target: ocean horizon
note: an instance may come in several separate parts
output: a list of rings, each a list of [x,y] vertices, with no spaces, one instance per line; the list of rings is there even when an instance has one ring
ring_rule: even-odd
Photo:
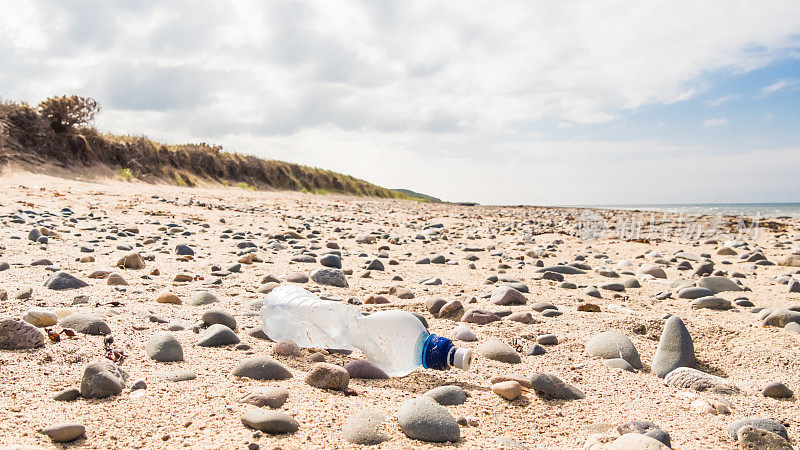
[[[564,207],[594,208],[601,209],[651,211],[655,212],[674,213],[690,215],[728,215],[771,218],[785,217],[800,218],[800,202],[782,202],[778,203],[708,203],[686,204],[677,203],[673,204],[615,204],[593,205],[572,205]]]

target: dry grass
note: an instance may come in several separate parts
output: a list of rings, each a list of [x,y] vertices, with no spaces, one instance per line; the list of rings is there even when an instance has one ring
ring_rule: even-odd
[[[292,190],[321,194],[337,193],[388,198],[402,198],[423,201],[428,200],[405,193],[384,188],[350,176],[322,169],[223,151],[221,147],[205,144],[164,145],[142,136],[103,135],[92,127],[70,128],[57,133],[36,110],[24,104],[0,102],[0,165],[11,162],[32,166],[45,162],[55,164],[65,168],[103,164],[110,167],[125,179],[136,179],[147,182],[167,182],[182,186],[194,186],[201,182],[214,182],[249,189],[269,189]]]

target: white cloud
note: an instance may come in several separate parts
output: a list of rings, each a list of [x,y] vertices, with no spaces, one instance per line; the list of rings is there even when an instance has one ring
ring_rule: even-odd
[[[800,79],[795,79],[791,78],[789,79],[782,79],[775,82],[761,89],[757,97],[763,97],[776,92],[787,88],[791,88],[795,87],[800,86]]]
[[[726,103],[741,97],[741,95],[737,94],[730,94],[715,98],[704,102],[705,106],[710,107],[718,107]]]
[[[35,103],[49,95],[72,92],[95,97],[105,106],[97,124],[107,130],[145,134],[165,140],[217,142],[235,150],[334,168],[384,184],[384,165],[399,154],[423,160],[451,155],[464,172],[439,166],[434,184],[423,178],[425,170],[410,170],[395,185],[446,193],[488,149],[508,148],[491,157],[523,162],[534,172],[540,162],[525,158],[531,144],[539,148],[540,130],[563,124],[592,124],[612,121],[641,106],[684,101],[711,87],[707,76],[718,71],[743,72],[756,69],[795,52],[800,25],[800,1],[786,0],[740,2],[732,6],[728,1],[644,3],[634,0],[615,2],[444,1],[407,0],[401,3],[364,0],[287,2],[273,1],[145,1],[88,8],[83,2],[0,0],[0,71],[0,96]],[[485,172],[480,181],[464,185],[464,197],[480,195],[499,202],[509,193],[499,188],[508,182],[498,173]],[[346,166],[334,163],[354,147],[363,151]],[[571,143],[572,148],[604,147],[600,143]],[[596,161],[598,170],[620,160]],[[569,189],[586,189],[576,181]]]
[[[725,126],[728,124],[728,120],[724,118],[710,118],[703,121],[703,127],[708,128],[716,127]]]

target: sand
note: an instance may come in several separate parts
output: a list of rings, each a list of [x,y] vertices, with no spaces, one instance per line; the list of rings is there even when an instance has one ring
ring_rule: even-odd
[[[716,267],[744,273],[743,284],[753,292],[728,292],[717,295],[730,300],[745,295],[757,306],[771,308],[800,303],[800,294],[791,294],[774,278],[798,269],[763,265],[754,270],[736,256],[718,256],[706,237],[643,242],[604,238],[585,240],[575,235],[576,219],[587,211],[554,208],[465,206],[286,192],[259,192],[236,188],[186,188],[117,181],[87,182],[20,173],[0,177],[0,215],[26,210],[55,213],[67,206],[80,218],[92,213],[98,220],[81,220],[73,228],[58,215],[50,228],[57,233],[44,247],[26,239],[34,223],[14,224],[5,219],[0,233],[1,259],[11,263],[11,269],[0,272],[0,286],[10,297],[0,303],[0,318],[18,317],[32,307],[90,313],[105,319],[128,358],[120,365],[134,379],[144,378],[148,385],[145,396],[132,399],[128,388],[121,395],[101,400],[54,401],[51,396],[65,388],[78,386],[85,364],[104,357],[102,337],[81,335],[34,350],[0,351],[0,443],[54,448],[54,444],[37,430],[54,423],[76,421],[86,425],[86,437],[68,445],[72,448],[244,448],[255,442],[262,448],[354,448],[340,437],[344,419],[364,407],[385,413],[389,440],[377,448],[496,448],[499,437],[509,437],[530,448],[581,448],[588,437],[629,420],[650,420],[670,434],[674,448],[734,448],[724,426],[739,418],[761,416],[783,421],[793,442],[800,437],[800,409],[795,401],[764,398],[759,392],[769,382],[782,381],[795,390],[800,388],[799,334],[773,327],[762,327],[757,315],[742,307],[728,311],[692,310],[687,299],[655,300],[656,293],[670,290],[669,282],[691,275],[666,265],[668,280],[642,281],[642,287],[617,294],[603,290],[601,300],[535,277],[535,259],[524,255],[535,247],[561,241],[544,261],[545,265],[573,261],[575,255],[586,254],[586,264],[599,268],[598,252],[637,265],[657,259],[644,254],[655,250],[669,259],[676,250],[712,254]],[[225,229],[257,233],[248,239],[262,247],[271,236],[307,225],[304,236],[317,229],[318,246],[335,240],[343,249],[343,268],[353,270],[347,289],[307,284],[329,297],[344,300],[382,293],[392,301],[387,305],[363,305],[361,310],[403,309],[425,315],[432,332],[449,338],[456,321],[434,318],[423,305],[430,296],[461,300],[468,307],[532,311],[529,305],[498,307],[481,297],[496,287],[485,280],[492,275],[511,277],[529,285],[528,302],[551,301],[565,314],[549,319],[533,311],[537,323],[525,324],[505,320],[487,325],[468,324],[478,335],[478,342],[456,344],[473,349],[490,337],[529,346],[539,334],[554,333],[560,341],[541,356],[522,356],[521,364],[508,364],[477,357],[470,371],[417,371],[402,379],[349,381],[356,396],[311,387],[302,381],[312,364],[302,357],[275,357],[295,375],[289,381],[265,382],[235,378],[229,373],[238,362],[254,355],[272,355],[273,343],[247,334],[261,325],[258,317],[247,313],[247,304],[263,296],[256,291],[263,276],[312,271],[320,264],[289,263],[294,250],[258,250],[264,262],[243,265],[241,272],[224,278],[220,286],[204,287],[214,263],[224,268],[237,261],[235,241],[219,237]],[[729,397],[732,415],[699,414],[690,410],[688,401],[646,369],[633,373],[607,368],[601,359],[589,356],[583,346],[592,335],[605,330],[618,330],[632,339],[646,367],[653,358],[666,312],[682,316],[694,340],[699,369],[724,377],[741,388],[743,393]],[[455,417],[477,418],[477,426],[462,426],[460,443],[432,444],[406,438],[396,422],[399,404],[446,383],[460,385],[471,394],[465,404],[446,407]],[[249,407],[236,400],[258,386],[284,386],[291,394],[281,409],[301,423],[298,432],[289,435],[256,437],[239,419]],[[209,307],[187,305],[193,290],[206,287],[222,301],[214,305],[234,314],[239,325],[237,333],[250,350],[199,347],[192,326]],[[491,391],[490,376],[534,373],[553,373],[583,390],[587,398],[577,401],[545,400],[530,392],[510,403]],[[148,338],[168,325],[148,321],[151,312],[187,327],[175,333],[184,348],[184,363],[157,363],[143,352]],[[751,249],[757,243],[772,262],[791,252],[798,238],[798,222],[782,218],[786,233],[762,228],[757,239],[748,239]],[[53,291],[42,286],[51,272],[30,262],[44,257],[91,285],[77,290]],[[110,227],[139,229],[137,236],[95,242],[94,263],[79,263],[79,248],[90,238],[106,236]],[[122,270],[112,267],[126,251],[115,249],[122,243],[156,256],[143,270]],[[362,251],[374,258],[382,245],[397,264],[360,279],[366,259],[358,256]],[[158,228],[168,223],[181,224],[192,236],[169,236],[168,243],[141,245],[146,236],[168,236]],[[96,270],[116,270],[131,284],[121,291],[87,275]],[[156,373],[180,368],[196,372],[197,379],[175,383],[161,380]],[[615,281],[591,271],[584,275],[567,275],[565,279],[581,286]],[[400,239],[394,243],[379,238],[375,244],[357,244],[354,236],[377,231]],[[443,233],[436,241],[415,239],[426,224],[443,223]],[[179,243],[195,244],[195,259],[181,262],[172,250]],[[157,304],[154,297],[165,289],[181,297],[183,305]],[[413,263],[432,253],[444,255],[458,265]],[[411,289],[416,298],[403,300],[387,293],[395,284]],[[13,300],[14,290],[33,286],[31,299]],[[205,277],[188,283],[171,282],[176,274],[183,273]],[[586,301],[600,305],[601,312],[577,312],[577,307]],[[343,365],[353,357],[331,354],[326,361]],[[422,286],[419,279],[441,277],[441,286]],[[90,296],[88,304],[72,305],[76,295]],[[628,212],[591,212],[616,217],[630,217]],[[481,252],[464,252],[463,246],[489,249]],[[474,270],[465,258],[477,254]],[[312,246],[310,239],[299,239],[299,245]],[[545,233],[527,237],[526,229]],[[157,268],[161,275],[145,276]]]

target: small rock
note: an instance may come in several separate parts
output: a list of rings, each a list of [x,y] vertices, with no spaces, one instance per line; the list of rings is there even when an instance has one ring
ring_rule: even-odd
[[[734,440],[738,440],[739,436],[739,431],[744,427],[749,426],[760,430],[764,430],[776,434],[788,442],[789,440],[788,434],[786,428],[778,421],[766,418],[748,418],[736,421],[728,425],[726,429],[730,436]]]
[[[312,386],[324,389],[345,390],[348,386],[350,377],[348,371],[343,367],[328,363],[317,363],[312,368],[307,375],[305,379],[306,383]]]
[[[183,351],[179,341],[170,331],[162,331],[154,334],[148,341],[145,348],[147,355],[153,360],[161,362],[174,362],[183,361]]]
[[[539,335],[537,338],[537,343],[543,345],[557,345],[559,341],[558,340],[557,336],[553,334],[542,334],[544,335]]]
[[[80,391],[82,397],[87,398],[104,398],[117,395],[121,393],[124,387],[127,374],[110,361],[106,360],[89,363],[86,367],[81,380]]]
[[[444,406],[459,405],[463,404],[466,400],[467,396],[465,391],[460,386],[454,385],[449,385],[445,386],[441,386],[427,391],[424,395],[431,398],[439,404]]]
[[[780,382],[772,382],[767,384],[762,391],[762,395],[766,397],[777,398],[791,398],[793,395],[793,391],[784,384]]]
[[[81,396],[79,389],[75,388],[66,388],[53,396],[52,398],[57,401],[73,401]]]
[[[223,310],[215,308],[216,309],[211,309],[203,313],[202,318],[203,323],[208,327],[215,324],[220,324],[224,325],[232,330],[235,330],[237,326],[237,323],[234,317],[229,313]]]
[[[521,362],[521,358],[514,348],[506,343],[496,339],[493,339],[478,345],[478,352],[483,356],[490,359],[506,363],[516,364]]]
[[[682,320],[677,316],[671,316],[666,322],[655,354],[651,365],[651,369],[654,374],[659,377],[664,377],[678,367],[693,367],[695,363],[694,347],[692,339]]]
[[[81,333],[91,335],[106,335],[111,334],[111,328],[102,320],[89,314],[79,313],[73,313],[62,319],[60,324],[62,328],[68,328]]]
[[[456,442],[460,440],[460,429],[455,418],[450,414],[448,410],[431,399],[423,397],[409,400],[402,403],[398,411],[398,424],[405,435],[412,439],[430,442]]]
[[[504,398],[509,401],[512,401],[519,397],[522,393],[522,386],[516,381],[511,380],[493,384],[491,388],[494,393]]]
[[[300,348],[296,343],[288,339],[284,339],[277,342],[273,348],[273,353],[278,356],[288,356],[293,357],[300,356],[301,352]]]
[[[452,333],[455,339],[467,342],[472,342],[477,340],[476,334],[468,327],[460,325],[453,328]]]
[[[348,373],[350,378],[357,379],[387,379],[390,377],[384,371],[368,361],[361,359],[356,359],[345,364],[344,368]]]
[[[159,303],[172,304],[178,304],[178,305],[182,303],[180,298],[170,292],[164,292],[159,293],[154,300]]]
[[[289,396],[289,392],[286,388],[280,387],[264,387],[262,388],[257,388],[244,396],[238,401],[241,403],[247,403],[259,407],[267,407],[275,409],[280,408],[287,400]]]
[[[256,380],[283,380],[292,378],[291,372],[278,362],[270,358],[263,356],[258,356],[246,359],[241,362],[233,369],[232,374],[237,377],[250,378]]]
[[[292,417],[284,413],[272,410],[256,409],[250,409],[241,416],[241,422],[246,426],[270,434],[276,434],[295,433],[299,428],[299,423]]]
[[[606,331],[597,334],[590,339],[586,345],[586,350],[590,355],[608,359],[620,358],[628,362],[633,368],[642,369],[642,363],[638,351],[628,337],[616,331]]]
[[[140,270],[145,268],[145,261],[138,252],[134,252],[124,256],[118,260],[116,266],[121,268],[126,269]]]
[[[44,334],[36,327],[20,319],[4,319],[0,321],[0,349],[7,350],[13,350],[30,349],[44,346]]]
[[[214,303],[219,302],[219,301],[212,292],[204,290],[194,292],[190,301],[189,300],[189,304],[193,306],[201,306]]]
[[[31,308],[23,314],[22,319],[35,326],[40,328],[53,326],[58,322],[58,318],[56,314],[44,308]]]
[[[73,441],[85,435],[85,426],[79,423],[58,423],[46,427],[41,430],[41,433],[46,435],[55,442],[64,443]]]
[[[64,271],[57,271],[50,276],[44,285],[48,288],[54,290],[62,290],[84,288],[82,287],[90,286],[85,282]]]
[[[364,409],[359,411],[347,418],[342,427],[342,436],[347,442],[358,445],[377,445],[390,439],[388,435],[382,431],[386,417],[381,413]]]
[[[221,324],[213,324],[205,331],[197,345],[204,347],[214,347],[227,345],[238,344],[240,340],[233,330],[226,326]]]
[[[747,450],[792,450],[790,443],[777,433],[748,425],[740,428],[737,433],[738,437],[737,443],[739,444],[739,448]]]
[[[499,286],[492,291],[491,296],[491,301],[493,304],[506,306],[507,305],[523,305],[527,303],[527,298],[522,293],[511,287],[507,286]]]
[[[310,274],[311,279],[319,284],[337,287],[348,287],[348,284],[344,274],[345,273],[338,269],[329,269],[315,269]]]
[[[530,376],[529,380],[531,387],[538,394],[544,397],[558,399],[572,400],[585,398],[585,394],[576,387],[562,380],[554,375],[542,373],[535,373]]]

